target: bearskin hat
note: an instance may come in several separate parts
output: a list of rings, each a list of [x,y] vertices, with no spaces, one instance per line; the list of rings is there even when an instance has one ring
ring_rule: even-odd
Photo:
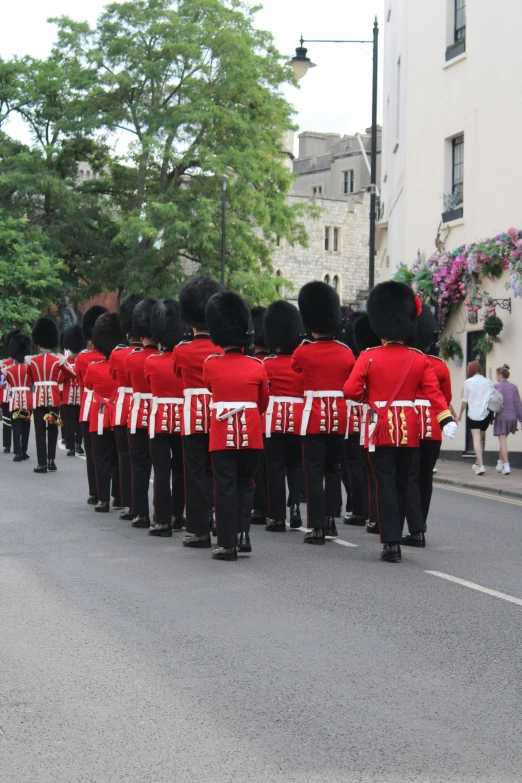
[[[59,345],[59,335],[57,326],[55,322],[48,318],[42,317],[37,320],[34,325],[32,331],[32,340],[34,344],[42,348],[51,350],[55,348]]]
[[[357,355],[369,348],[377,347],[381,345],[381,340],[374,332],[371,327],[369,317],[367,312],[357,313],[357,318],[353,321],[352,326],[353,338],[355,346],[355,352]]]
[[[116,313],[106,312],[97,319],[94,325],[92,336],[92,343],[95,349],[108,358],[115,347],[125,341],[121,326],[120,316]]]
[[[156,299],[145,298],[135,306],[132,317],[132,335],[138,339],[143,338],[152,338],[151,316],[153,307],[156,303]]]
[[[306,331],[333,336],[338,333],[341,325],[341,313],[339,296],[334,289],[325,283],[317,281],[313,281],[304,285],[299,292],[298,305]]]
[[[13,359],[19,363],[23,363],[25,357],[31,354],[31,339],[26,335],[17,330],[11,337],[7,346],[8,355]]]
[[[173,300],[163,299],[156,302],[152,309],[151,317],[152,337],[155,343],[160,344],[163,349],[172,350],[177,344],[183,340],[184,334],[184,325],[181,319],[179,304]]]
[[[16,334],[21,334],[21,329],[15,328],[5,333],[2,339],[3,347],[6,354],[8,354],[8,349],[9,343],[12,337]]]
[[[267,308],[262,306],[257,306],[251,309],[251,313],[254,335],[253,341],[255,346],[263,347],[267,346],[265,335],[264,318]]]
[[[424,303],[422,307],[422,311],[416,320],[416,326],[415,333],[409,344],[417,349],[427,353],[432,345],[437,342],[436,325],[436,321],[430,306]]]
[[[370,293],[367,303],[367,310],[372,330],[379,338],[395,341],[409,341],[414,336],[417,316],[417,306],[412,288],[406,284],[393,281],[386,281],[375,286]]]
[[[184,323],[196,329],[203,330],[207,328],[205,320],[205,310],[207,303],[212,296],[224,289],[219,282],[207,277],[197,277],[188,281],[183,287],[180,292],[179,301],[181,317]]]
[[[127,335],[132,334],[132,319],[134,310],[137,304],[141,302],[144,298],[141,294],[130,294],[122,300],[119,309],[120,319],[123,332]]]
[[[83,315],[82,322],[82,327],[83,335],[86,341],[91,341],[93,332],[94,325],[98,317],[108,312],[108,308],[100,305],[94,305],[87,309]]]
[[[277,348],[283,354],[292,354],[301,341],[304,328],[299,310],[294,305],[287,301],[283,300],[279,300],[269,305],[264,316],[264,331],[267,344],[271,353],[275,353]]]
[[[78,324],[67,328],[63,333],[63,349],[71,351],[72,354],[78,354],[86,347],[86,343],[82,329]]]
[[[252,334],[252,323],[251,314],[247,304],[237,293],[223,290],[215,294],[209,299],[205,311],[205,320],[213,343],[222,347],[230,345],[246,347],[250,345]]]

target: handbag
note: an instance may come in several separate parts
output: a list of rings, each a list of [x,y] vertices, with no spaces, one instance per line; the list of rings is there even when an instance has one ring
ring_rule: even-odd
[[[490,412],[497,413],[502,409],[504,400],[503,401],[503,396],[499,389],[493,388],[488,398],[487,407]]]

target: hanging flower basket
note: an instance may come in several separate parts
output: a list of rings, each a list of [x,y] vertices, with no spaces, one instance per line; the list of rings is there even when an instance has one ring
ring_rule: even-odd
[[[453,360],[458,368],[462,367],[463,359],[463,353],[461,345],[451,334],[448,338],[443,338],[440,342],[440,352],[441,358],[445,361]]]
[[[486,334],[494,339],[498,337],[502,331],[504,326],[503,322],[496,314],[488,315],[484,321],[484,330]]]
[[[468,323],[474,325],[478,323],[478,314],[476,310],[471,309],[469,310],[468,311]]]

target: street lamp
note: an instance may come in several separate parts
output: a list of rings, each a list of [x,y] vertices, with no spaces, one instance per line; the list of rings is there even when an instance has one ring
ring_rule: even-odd
[[[316,66],[307,56],[308,50],[304,47],[304,43],[359,43],[373,43],[372,107],[371,153],[370,176],[371,180],[370,189],[371,194],[370,209],[369,263],[368,276],[369,290],[373,288],[375,280],[375,251],[377,192],[377,102],[378,80],[378,40],[379,30],[377,16],[374,23],[372,40],[342,40],[304,39],[301,35],[300,46],[296,48],[296,55],[286,64],[291,65],[297,78],[302,79],[311,68]]]
[[[228,176],[225,174],[219,176],[222,182],[222,231],[221,254],[221,284],[225,287],[225,275],[226,253],[226,216],[227,194],[227,188]]]

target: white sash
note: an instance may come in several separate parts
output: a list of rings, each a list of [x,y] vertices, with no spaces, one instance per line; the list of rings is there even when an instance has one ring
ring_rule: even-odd
[[[314,399],[321,399],[340,398],[344,397],[344,393],[339,390],[321,390],[319,391],[305,391],[305,398],[306,402],[304,407],[301,428],[301,436],[305,436],[307,432],[307,428],[309,423]]]
[[[189,388],[184,390],[184,407],[183,411],[184,417],[184,435],[191,435],[191,405],[192,397],[201,395],[210,396],[210,391],[205,388]]]
[[[142,400],[152,399],[153,395],[151,393],[147,393],[133,392],[133,407],[131,413],[131,419],[130,434],[136,434],[137,422],[140,405]]]
[[[184,398],[167,398],[153,397],[152,407],[149,422],[149,436],[151,439],[155,437],[155,423],[157,411],[160,404],[179,405],[183,405],[184,401]]]
[[[276,396],[270,396],[269,403],[265,416],[265,436],[270,439],[271,435],[271,431],[274,408],[276,403],[304,403],[304,397]]]

